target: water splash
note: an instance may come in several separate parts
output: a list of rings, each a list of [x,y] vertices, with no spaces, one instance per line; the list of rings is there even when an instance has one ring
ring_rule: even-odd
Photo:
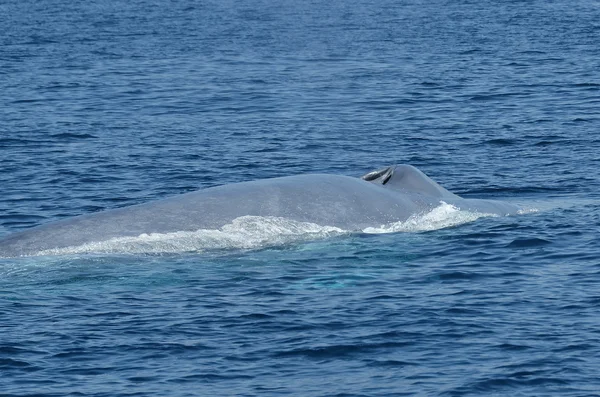
[[[471,222],[483,217],[493,217],[498,215],[484,213],[467,211],[461,210],[455,206],[442,201],[439,206],[426,213],[416,214],[403,221],[396,222],[386,225],[382,225],[378,227],[370,227],[363,230],[364,233],[375,234],[401,232],[414,232],[431,231],[449,227],[457,226],[466,223]]]
[[[169,253],[200,252],[208,250],[229,249],[255,249],[340,235],[347,232],[339,228],[319,225],[307,222],[299,222],[284,218],[276,217],[243,216],[218,229],[202,229],[195,231],[183,231],[168,233],[160,233],[142,234],[136,237],[123,237],[71,247],[45,250],[38,253],[38,255],[65,255],[85,253]]]

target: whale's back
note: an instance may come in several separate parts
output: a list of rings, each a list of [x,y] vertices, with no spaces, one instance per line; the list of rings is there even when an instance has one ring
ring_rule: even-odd
[[[70,247],[122,237],[134,237],[144,234],[218,229],[242,216],[274,216],[352,231],[405,219],[417,210],[420,205],[397,193],[356,178],[334,175],[314,174],[269,179],[218,186],[153,202],[89,214],[47,224],[17,233],[0,240],[0,256],[32,255],[42,251],[57,248]]]
[[[407,165],[400,165],[372,172],[360,179],[346,176],[319,174],[299,175],[218,186],[153,202],[80,216],[40,226],[14,234],[0,240],[0,257],[30,255],[59,248],[76,247],[90,243],[102,242],[116,238],[133,237],[155,233],[160,234],[206,230],[218,230],[244,216],[275,217],[333,227],[347,231],[358,231],[406,220],[411,216],[433,209],[443,201],[462,210],[504,215],[518,212],[518,208],[510,204],[489,200],[462,199],[448,191],[414,167]]]

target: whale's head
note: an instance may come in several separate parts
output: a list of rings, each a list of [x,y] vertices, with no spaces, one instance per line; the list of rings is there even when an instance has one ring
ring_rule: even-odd
[[[361,179],[386,188],[405,193],[417,193],[442,198],[457,198],[457,196],[445,189],[415,167],[403,164],[401,165],[394,165],[370,172],[361,177]]]

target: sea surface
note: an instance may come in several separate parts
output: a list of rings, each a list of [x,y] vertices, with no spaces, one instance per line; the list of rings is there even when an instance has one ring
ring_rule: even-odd
[[[442,204],[399,228],[379,228],[362,232],[333,232],[324,225],[304,229],[259,219],[250,226],[234,225],[164,252],[151,241],[122,252],[87,252],[0,259],[0,396],[600,396],[600,1],[585,0],[445,0],[249,1],[119,0],[106,1],[26,0],[0,2],[0,236],[68,217],[142,203],[211,186],[312,172],[358,176],[386,165],[412,163],[450,191],[469,198],[492,198],[517,203],[527,210],[510,217],[479,217]]]

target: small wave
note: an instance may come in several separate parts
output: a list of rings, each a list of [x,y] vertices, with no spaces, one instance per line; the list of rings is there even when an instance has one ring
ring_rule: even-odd
[[[485,213],[465,211],[460,209],[455,206],[442,201],[439,206],[429,212],[420,214],[416,214],[403,221],[396,222],[378,227],[370,227],[363,230],[364,233],[374,234],[400,232],[414,232],[431,231],[455,226],[474,221],[482,217],[493,217],[498,215]]]

